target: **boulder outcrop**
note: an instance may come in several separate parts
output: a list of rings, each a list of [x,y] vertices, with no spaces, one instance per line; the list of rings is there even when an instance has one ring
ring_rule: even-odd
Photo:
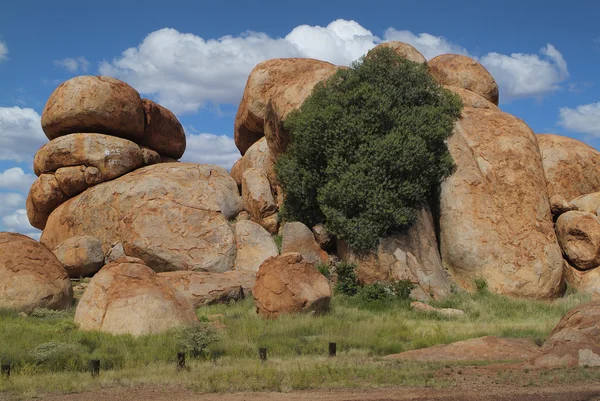
[[[580,292],[591,294],[595,296],[600,296],[600,269],[596,268],[588,270],[580,270],[571,265],[566,259],[564,262],[564,277],[569,286]]]
[[[0,236],[0,308],[12,309],[24,312],[29,312],[36,308],[65,309],[71,306],[73,298],[72,287],[66,271],[54,255],[41,244],[30,238],[20,234],[2,232]]]
[[[372,57],[372,51],[376,49],[383,48],[389,48],[393,50],[395,54],[401,57],[417,63],[426,63],[425,57],[415,48],[410,44],[398,41],[390,41],[376,45],[372,50],[368,52],[367,57]]]
[[[135,336],[159,333],[174,328],[198,322],[195,310],[190,301],[176,290],[139,259],[133,258],[121,258],[115,262],[105,266],[91,280],[77,307],[75,315],[75,322],[83,330],[93,330],[116,334],[130,334]]]
[[[444,54],[429,60],[428,65],[431,75],[442,85],[447,85],[462,88],[478,94],[495,105],[498,105],[499,93],[497,83],[490,73],[478,62],[466,56],[454,54]]]
[[[440,232],[442,261],[456,282],[464,288],[473,289],[475,278],[484,279],[493,292],[519,297],[536,298],[549,298],[561,295],[564,290],[562,283],[562,253],[555,235],[542,162],[535,135],[525,123],[512,115],[491,109],[477,109],[468,107],[463,110],[462,117],[456,124],[454,134],[448,141],[449,150],[457,166],[455,173],[442,183],[440,203]]]
[[[300,254],[294,253],[288,253],[267,259],[260,267],[256,279],[256,283],[253,289],[253,295],[258,314],[262,317],[269,318],[275,318],[282,314],[309,312],[320,313],[327,311],[332,293],[328,280],[310,263],[304,260]]]
[[[186,138],[184,130],[181,124],[177,118],[171,111],[152,101],[147,99],[142,99],[146,118],[145,130],[140,144],[154,150],[160,154],[177,160],[183,156],[186,146]]]
[[[196,308],[207,305],[218,303],[226,303],[232,300],[239,300],[251,295],[255,282],[256,272],[252,271],[230,271],[222,273],[192,272],[188,271],[179,271],[175,272],[166,272],[158,274],[159,278],[166,282],[186,298]]]
[[[105,256],[102,247],[102,242],[96,238],[91,236],[81,236],[79,237],[73,237],[60,244],[52,251],[57,258],[64,267],[68,274],[71,278],[88,277],[93,275],[97,272],[104,266]]]
[[[257,271],[262,263],[268,258],[279,255],[277,246],[271,235],[263,227],[256,223],[248,220],[240,220],[235,225],[235,235],[237,252],[235,262],[235,270]]]
[[[579,196],[571,200],[570,203],[575,206],[577,210],[588,213],[598,214],[598,208],[600,208],[600,192],[594,192],[588,194]]]
[[[54,139],[60,136],[78,132],[85,133],[101,133],[129,139],[136,141],[141,139],[144,133],[145,115],[142,101],[138,92],[126,83],[114,78],[105,76],[78,76],[67,81],[58,86],[50,96],[43,111],[41,120],[42,128],[49,139]]]
[[[588,270],[600,266],[600,218],[594,214],[577,211],[569,211],[560,215],[556,222],[556,231],[559,243],[564,253],[571,264],[580,270]]]
[[[274,199],[269,181],[266,174],[262,170],[255,168],[250,168],[245,171],[242,178],[242,197],[244,204],[244,209],[248,211],[255,222],[260,222],[265,218],[274,214],[277,210],[277,206]]]
[[[283,120],[289,112],[299,107],[310,94],[315,85],[319,82],[328,78],[336,72],[338,68],[332,64],[322,61],[304,58],[287,58],[283,59],[272,59],[259,63],[250,73],[236,117],[234,127],[234,141],[243,156],[250,146],[264,136],[264,124],[266,106],[270,99]]]
[[[312,232],[307,226],[300,222],[289,222],[284,225],[282,233],[282,253],[297,253],[301,255],[303,259],[310,263],[325,263],[328,259],[328,255],[320,246],[316,241]]]
[[[500,110],[498,106],[488,100],[484,98],[480,95],[471,91],[460,87],[454,86],[444,85],[444,88],[449,90],[459,96],[464,106],[465,107],[480,108],[496,110]]]
[[[568,201],[580,196],[600,191],[600,152],[580,141],[567,137],[550,134],[538,134],[537,137],[545,174],[547,180],[549,196],[561,195]]]
[[[235,246],[234,233],[228,222],[242,210],[242,201],[235,183],[226,171],[220,167],[187,163],[164,163],[145,167],[114,180],[96,186],[62,204],[50,215],[41,239],[42,243],[51,249],[70,238],[85,235],[95,236],[103,243],[103,250],[106,254],[113,243],[121,242],[126,255],[140,258],[157,271],[188,270],[222,272],[233,269],[235,258]]]

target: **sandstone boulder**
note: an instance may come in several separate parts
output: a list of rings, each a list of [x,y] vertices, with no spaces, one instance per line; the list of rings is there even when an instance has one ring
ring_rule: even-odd
[[[600,366],[600,301],[596,300],[576,307],[564,316],[553,330],[542,348],[542,354],[532,360],[532,365],[549,368],[558,367],[581,367],[585,366],[596,367]]]
[[[207,305],[218,303],[226,303],[232,300],[239,300],[251,295],[253,286],[255,285],[256,271],[230,271],[222,273],[193,272],[185,271],[179,271],[177,272],[171,272],[159,273],[158,276],[187,298],[190,303],[196,308]]]
[[[580,270],[571,265],[568,261],[564,260],[564,277],[569,286],[580,292],[588,293],[597,297],[600,296],[600,269],[596,268],[588,270]]]
[[[242,197],[244,205],[244,209],[249,212],[253,220],[259,222],[264,218],[273,215],[277,210],[277,206],[271,190],[270,184],[266,174],[262,170],[255,168],[250,168],[244,172],[242,180]]]
[[[11,233],[0,233],[0,308],[12,309],[24,312],[28,312],[36,308],[65,309],[72,305],[73,295],[70,281],[67,273],[55,256],[51,252],[38,242],[21,234]]]
[[[574,205],[577,210],[588,213],[597,214],[598,210],[600,207],[600,192],[594,192],[586,195],[579,196],[571,200],[570,203]]]
[[[269,60],[259,63],[250,73],[236,117],[234,127],[234,141],[243,156],[250,146],[264,136],[263,126],[265,118],[265,110],[269,99],[281,115],[282,121],[293,110],[299,108],[317,83],[328,78],[336,72],[338,67],[326,62],[304,58],[286,58]]]
[[[463,103],[464,107],[481,108],[496,110],[500,110],[497,105],[484,98],[478,94],[466,89],[460,87],[454,86],[444,85],[444,88],[449,90],[459,96]]]
[[[38,176],[44,173],[51,173],[63,167],[84,165],[97,168],[100,172],[102,181],[113,179],[141,167],[144,162],[141,148],[133,142],[125,139],[99,134],[73,134],[55,139],[40,148],[34,157],[34,171]]]
[[[430,71],[434,78],[442,85],[446,85],[463,88],[475,93],[481,96],[492,103],[498,105],[499,94],[497,83],[489,72],[478,62],[466,56],[453,54],[444,54],[429,60],[428,65]]]
[[[426,362],[439,362],[444,361],[448,362],[467,361],[471,362],[482,361],[486,361],[490,362],[527,360],[540,355],[540,349],[531,339],[519,339],[505,338],[490,336],[475,338],[448,344],[443,344],[421,349],[408,351],[398,354],[385,356],[386,359],[395,359],[410,360]]]
[[[88,235],[98,238],[103,243],[103,250],[106,254],[113,243],[121,242],[127,255],[140,258],[157,271],[189,270],[221,272],[234,268],[235,254],[234,233],[228,222],[242,210],[242,203],[236,184],[224,169],[215,166],[186,163],[166,163],[144,167],[117,179],[96,186],[62,204],[51,214],[40,241],[50,249],[72,237]]]
[[[160,154],[170,157],[177,160],[183,156],[186,146],[186,138],[184,130],[181,124],[175,115],[169,110],[147,99],[142,99],[146,117],[146,123],[143,137],[140,144],[148,147],[156,151]]]
[[[455,173],[442,183],[440,202],[440,233],[442,262],[457,283],[466,289],[474,290],[474,279],[479,278],[486,280],[490,291],[517,297],[538,298],[549,298],[561,295],[564,288],[562,284],[562,254],[554,231],[541,157],[535,135],[525,123],[512,115],[494,110],[486,109],[464,108],[461,120],[456,123],[453,135],[448,141],[448,148],[457,166]]]
[[[52,140],[60,136],[75,133],[100,133],[135,140],[141,139],[143,135],[145,114],[139,93],[126,83],[114,78],[105,76],[78,76],[67,81],[58,86],[50,96],[43,111],[41,121],[43,130],[48,138]]]
[[[271,235],[261,226],[253,221],[243,220],[237,222],[235,226],[235,235],[237,252],[235,262],[235,270],[247,270],[256,272],[264,261],[269,258],[279,254],[278,249]]]
[[[260,267],[256,279],[256,283],[253,289],[253,295],[258,314],[263,317],[270,318],[275,318],[282,314],[308,312],[321,313],[328,310],[332,292],[327,279],[310,263],[304,260],[300,254],[294,253],[288,253],[267,259]]]
[[[376,49],[383,48],[389,48],[393,50],[395,54],[401,57],[417,63],[426,63],[425,57],[415,48],[410,44],[398,41],[388,41],[390,42],[385,42],[378,45],[370,51],[368,52],[367,57],[372,57],[372,51]]]
[[[52,250],[54,254],[64,267],[70,277],[75,278],[92,276],[101,269],[104,264],[105,256],[102,250],[102,242],[96,238],[91,236],[82,236],[78,237],[73,237],[65,241]]]
[[[568,201],[580,196],[600,191],[600,152],[585,144],[572,138],[549,134],[537,134],[537,138],[542,158],[544,170],[548,185],[549,196],[561,195]]]
[[[417,286],[411,293],[412,297],[419,300],[440,299],[450,295],[452,283],[447,273],[442,266],[442,261],[440,257],[432,212],[425,206],[418,214],[416,222],[405,232],[396,234],[386,238],[382,238],[376,251],[360,254],[350,251],[343,241],[338,241],[338,253],[342,259],[357,264],[357,277],[362,283],[387,282],[397,280],[408,280]]]
[[[323,263],[327,262],[328,258],[327,252],[323,251],[316,241],[312,232],[307,226],[300,222],[289,222],[284,225],[282,235],[282,253],[296,253],[301,254],[303,259],[310,263]]]
[[[77,307],[75,315],[75,321],[83,331],[93,330],[116,334],[130,334],[135,336],[159,333],[173,328],[199,322],[191,302],[171,286],[140,260],[135,258],[123,258],[102,268],[91,280]]]
[[[559,243],[564,253],[572,265],[581,270],[586,270],[594,268],[600,265],[600,218],[594,214],[577,211],[570,211],[560,215],[556,222],[556,231]]]

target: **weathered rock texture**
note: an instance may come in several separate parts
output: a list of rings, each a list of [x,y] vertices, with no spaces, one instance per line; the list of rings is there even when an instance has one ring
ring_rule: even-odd
[[[216,303],[224,303],[234,300],[238,300],[251,295],[253,286],[255,284],[256,272],[250,271],[230,271],[223,273],[191,272],[186,271],[180,271],[176,272],[171,272],[159,273],[158,276],[165,281],[190,301],[195,308]]]
[[[395,54],[401,57],[417,63],[426,63],[425,57],[415,48],[410,44],[398,41],[388,41],[380,44],[376,46],[367,54],[367,57],[372,57],[372,51],[376,49],[383,48],[389,48],[393,50]]]
[[[273,186],[276,181],[274,169],[274,158],[272,157],[265,139],[262,138],[251,146],[242,158],[241,158],[235,163],[230,172],[231,175],[239,186],[241,186],[243,175],[246,170],[253,168],[259,169],[266,174],[269,179],[269,181]]]
[[[104,76],[78,76],[67,81],[58,86],[50,96],[43,111],[41,121],[43,130],[49,139],[53,139],[63,135],[80,132],[85,133],[89,132],[106,134],[134,140],[138,140],[142,138],[144,131],[144,110],[140,96],[137,91],[125,83],[115,78]]]
[[[299,253],[303,259],[311,263],[327,262],[328,256],[327,252],[323,251],[316,241],[312,232],[307,226],[300,222],[287,222],[283,228],[282,237],[282,253]]]
[[[600,208],[600,192],[594,192],[586,195],[582,195],[575,198],[570,201],[571,205],[572,204],[580,211],[594,214],[598,214],[598,208]]]
[[[43,229],[50,214],[53,210],[69,198],[60,188],[59,184],[54,175],[50,174],[42,174],[32,185],[29,192],[26,203],[26,208],[29,220],[31,225],[39,229]]]
[[[497,362],[502,361],[523,361],[540,355],[540,349],[531,339],[519,339],[503,338],[491,336],[470,339],[449,344],[438,345],[426,348],[408,351],[398,354],[386,356],[387,359],[397,359],[421,361],[431,361],[435,362],[444,361],[470,361],[474,362],[479,361]]]
[[[101,269],[104,264],[105,256],[102,247],[102,242],[96,238],[91,236],[82,236],[78,237],[73,237],[60,244],[52,251],[57,258],[64,267],[70,277],[75,278],[91,276]]]
[[[481,108],[496,110],[500,110],[497,105],[484,98],[478,94],[466,89],[460,87],[454,86],[444,85],[444,87],[459,96],[463,103],[464,107]]]
[[[562,255],[554,231],[544,173],[535,135],[525,123],[510,114],[488,109],[478,109],[466,107],[460,121],[456,123],[454,133],[448,142],[449,150],[457,166],[456,172],[442,184],[440,207],[440,232],[442,261],[458,284],[467,289],[474,289],[474,279],[483,278],[493,292],[519,297],[538,298],[558,297],[564,289],[562,282]]]
[[[466,56],[453,54],[444,54],[431,59],[428,63],[429,70],[433,76],[440,84],[458,87],[469,90],[481,96],[497,106],[499,95],[497,83],[489,72],[478,62]]]
[[[243,155],[252,144],[264,136],[263,131],[266,105],[270,99],[283,121],[289,112],[299,107],[310,94],[315,85],[319,82],[328,78],[336,72],[338,67],[326,62],[303,58],[270,59],[260,63],[250,73],[236,117],[234,127],[234,139],[238,148]]]
[[[600,301],[598,300],[576,307],[565,315],[553,330],[542,348],[542,355],[532,360],[533,365],[544,367],[567,367],[586,366],[595,367],[600,366]]]
[[[289,253],[267,259],[260,267],[256,279],[256,283],[253,289],[253,295],[258,314],[263,317],[270,318],[275,318],[282,314],[306,312],[314,312],[319,313],[324,312],[328,309],[332,293],[327,279],[310,263],[304,260],[300,254],[294,253]]]
[[[0,232],[0,308],[12,309],[24,312],[28,312],[36,308],[65,309],[71,305],[73,297],[71,285],[67,273],[55,256],[41,244],[30,238],[20,234]]]
[[[140,260],[135,258],[123,258],[106,266],[92,278],[76,309],[75,320],[82,330],[95,330],[115,334],[130,334],[136,336],[163,332],[172,328],[194,323],[198,321],[195,310],[190,301],[171,286]]]
[[[117,179],[93,187],[58,207],[51,215],[41,238],[41,242],[51,249],[68,239],[76,236],[91,235],[101,240],[105,254],[114,242],[121,242],[127,255],[138,257],[157,271],[189,270],[221,272],[233,269],[235,258],[235,248],[234,233],[228,222],[242,210],[242,203],[236,184],[226,171],[220,167],[187,163],[169,163],[144,167]]]
[[[140,144],[148,147],[154,150],[160,154],[175,159],[179,159],[184,153],[186,146],[186,138],[185,133],[181,124],[177,118],[172,112],[148,99],[142,99],[146,117],[146,123],[143,137]]]
[[[569,211],[559,216],[556,222],[556,231],[559,243],[564,253],[572,265],[581,270],[588,270],[596,267],[600,265],[600,218],[594,214],[577,211]]]
[[[253,220],[259,222],[263,219],[276,213],[277,207],[272,193],[270,184],[266,174],[262,170],[255,168],[250,168],[245,171],[242,178],[242,197],[244,204],[244,209],[249,212]]]
[[[270,257],[279,255],[278,249],[271,235],[262,227],[257,223],[247,220],[241,220],[236,223],[235,230],[236,246],[237,250],[235,262],[235,270],[247,270],[256,272],[264,261]]]
[[[566,259],[564,262],[564,276],[567,283],[573,288],[580,292],[588,293],[596,296],[600,296],[600,269],[596,268],[588,270],[580,270],[571,265]]]
[[[544,170],[548,185],[549,196],[561,195],[568,201],[580,196],[600,191],[600,152],[585,144],[575,139],[557,135],[547,134],[539,134],[537,137],[542,158]]]
[[[351,252],[343,242],[338,242],[338,251],[341,258],[351,262],[357,263],[357,275],[359,280],[364,283],[385,282],[393,280],[408,280],[418,286],[411,294],[415,299],[426,300],[430,298],[439,299],[449,295],[452,283],[447,273],[442,266],[432,215],[428,208],[423,208],[419,213],[416,221],[407,232],[380,239],[377,251],[364,254],[358,254]]]
[[[438,314],[450,318],[461,318],[466,316],[465,312],[461,310],[452,308],[437,308],[422,302],[416,301],[411,303],[411,309],[420,312],[427,313],[431,313]]]

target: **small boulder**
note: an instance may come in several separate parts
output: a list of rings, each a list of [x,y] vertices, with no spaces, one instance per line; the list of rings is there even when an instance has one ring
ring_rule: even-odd
[[[429,313],[434,313],[450,318],[461,318],[466,316],[465,312],[461,310],[457,309],[449,308],[437,308],[419,301],[414,301],[416,302],[411,302],[411,308],[418,312]]]
[[[58,182],[53,174],[42,174],[32,185],[29,192],[26,203],[26,208],[29,221],[32,226],[43,230],[50,214],[53,210],[68,199],[68,196],[61,190]]]
[[[242,180],[242,197],[244,204],[244,209],[249,212],[253,220],[259,222],[264,218],[273,215],[277,210],[277,206],[275,202],[267,176],[264,172],[256,168],[250,168],[244,172]]]
[[[174,288],[191,302],[194,308],[217,303],[226,303],[232,300],[239,300],[251,295],[255,282],[256,272],[252,271],[230,271],[221,273],[195,272],[180,271],[176,272],[169,272],[159,273],[158,276]]]
[[[577,210],[577,206],[572,203],[567,201],[562,195],[555,194],[550,197],[551,212],[553,216],[558,216],[569,211]]]
[[[72,166],[59,168],[55,171],[54,175],[62,192],[69,197],[73,197],[82,192],[89,187],[102,182],[102,173],[95,167],[89,167],[82,165],[78,166]]]
[[[431,59],[428,63],[429,70],[434,78],[442,85],[448,85],[463,88],[475,93],[481,96],[495,105],[498,105],[499,93],[497,84],[493,77],[480,63],[466,56],[453,54],[444,54]]]
[[[52,252],[36,241],[26,236],[19,234],[2,232],[0,236],[0,308],[11,309],[27,313],[37,308],[60,309],[65,309],[71,306],[73,298],[72,287],[66,271]]]
[[[587,293],[597,297],[600,296],[600,268],[596,268],[588,270],[580,270],[571,265],[566,259],[564,262],[564,277],[569,286],[580,292]]]
[[[600,208],[600,192],[595,192],[579,196],[573,199],[569,203],[575,206],[577,210],[588,213],[597,214],[598,208]]]
[[[146,117],[146,123],[144,133],[140,145],[149,147],[162,155],[177,159],[181,158],[185,152],[186,144],[186,138],[184,130],[181,124],[175,115],[169,110],[148,99],[142,99]]]
[[[313,264],[303,259],[301,255],[296,253],[288,253],[267,259],[260,267],[256,279],[256,283],[253,289],[253,295],[257,311],[261,317],[270,318],[275,318],[282,314],[309,312],[322,313],[328,309],[332,293],[328,280],[315,268]]]
[[[160,333],[176,327],[192,324],[198,321],[194,308],[188,299],[176,290],[139,259],[126,257],[104,267],[92,278],[76,309],[75,321],[83,331],[93,330],[116,334],[130,334],[135,336]]]
[[[564,367],[581,367],[585,366],[594,367],[600,367],[600,301],[596,300],[579,306],[568,312],[551,332],[548,339],[542,347],[542,355],[536,357],[530,362],[535,366],[547,368]]]
[[[96,238],[91,236],[80,236],[70,238],[53,249],[54,254],[64,267],[71,278],[90,277],[100,270],[104,264],[105,256],[102,250],[102,242]]]
[[[572,265],[581,270],[586,270],[594,268],[600,265],[600,218],[594,214],[577,211],[570,211],[560,215],[556,222],[556,231],[559,243],[564,253]]]
[[[282,253],[298,253],[302,255],[303,259],[310,263],[327,262],[328,258],[327,252],[323,251],[316,241],[314,236],[310,229],[307,226],[300,222],[289,222],[284,225],[282,235]]]
[[[600,152],[582,142],[572,138],[553,134],[537,134],[538,145],[542,156],[543,167],[547,181],[549,196],[561,195],[568,201],[580,196],[600,191]]]
[[[334,239],[333,237],[326,228],[324,224],[320,223],[313,226],[312,231],[314,235],[316,241],[323,250],[327,251],[331,249],[334,244]]]
[[[100,133],[135,140],[141,139],[144,132],[144,125],[145,113],[139,93],[126,83],[115,78],[104,76],[78,76],[67,81],[58,86],[50,96],[43,111],[41,120],[42,128],[49,139],[54,139],[60,136],[75,133]]]
[[[443,344],[386,356],[385,359],[393,359],[410,360],[424,362],[452,362],[467,361],[471,362],[484,361],[490,362],[509,361],[523,361],[538,356],[541,352],[539,347],[531,339],[522,339],[504,338],[492,336],[484,336],[486,337],[475,338],[448,344]]]
[[[254,222],[246,220],[242,220],[235,223],[235,235],[237,252],[235,262],[235,270],[247,270],[256,272],[264,261],[269,258],[279,254],[278,249],[271,235],[262,227],[258,224]]]
[[[415,48],[410,44],[398,41],[388,41],[380,44],[376,46],[371,50],[367,53],[367,57],[372,57],[372,51],[376,49],[383,48],[389,48],[393,50],[395,54],[401,57],[417,63],[426,63],[425,57]]]
[[[251,71],[236,115],[234,127],[234,140],[242,155],[257,141],[264,136],[264,125],[266,105],[270,99],[278,111],[282,121],[293,110],[298,108],[311,93],[317,83],[328,78],[336,72],[338,68],[334,65],[323,61],[305,58],[280,58],[261,62]]]
[[[251,146],[242,158],[238,159],[231,169],[230,174],[241,188],[243,175],[245,171],[251,168],[256,168],[264,172],[267,176],[272,186],[276,181],[274,169],[274,159],[270,152],[266,139],[262,138]]]

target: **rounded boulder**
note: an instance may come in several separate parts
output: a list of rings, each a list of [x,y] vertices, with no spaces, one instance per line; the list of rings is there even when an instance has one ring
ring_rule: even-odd
[[[600,218],[594,214],[578,211],[569,211],[560,215],[556,222],[556,231],[559,243],[568,260],[577,268],[581,270],[586,270],[594,268],[600,265]]]
[[[81,236],[70,238],[53,249],[54,254],[64,267],[70,277],[75,278],[91,276],[100,270],[104,264],[105,256],[102,247],[102,242],[96,238],[91,236]]]
[[[388,41],[380,44],[374,47],[367,55],[367,57],[372,54],[371,52],[376,49],[383,48],[389,48],[393,50],[395,54],[401,57],[417,63],[426,63],[425,57],[415,48],[410,44],[398,41]]]
[[[140,143],[142,146],[146,146],[154,150],[160,154],[174,159],[178,159],[182,157],[186,148],[186,138],[184,130],[181,124],[177,118],[171,111],[160,105],[148,99],[142,99],[146,117],[146,123],[143,138]]]

